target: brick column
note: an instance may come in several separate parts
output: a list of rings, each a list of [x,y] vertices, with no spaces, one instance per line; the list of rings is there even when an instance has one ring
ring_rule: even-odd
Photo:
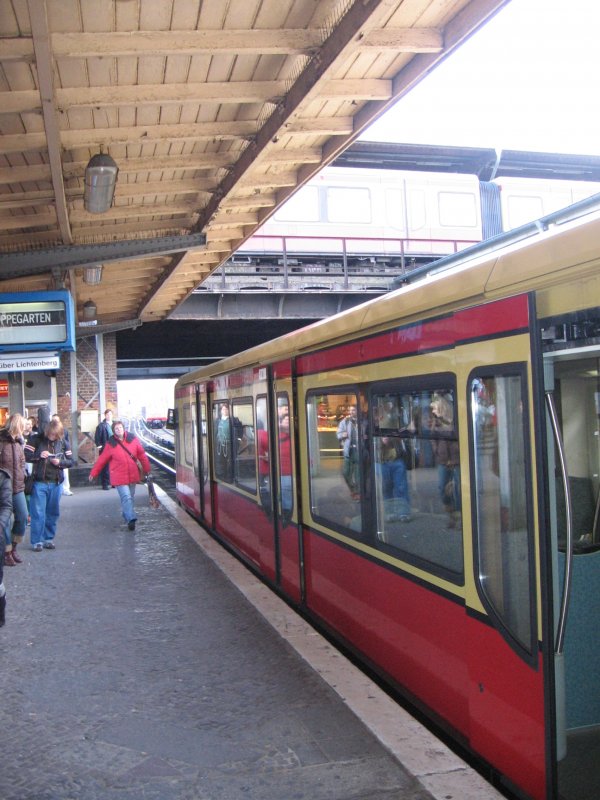
[[[72,386],[76,386],[76,412],[93,409],[97,411],[100,421],[106,407],[112,408],[116,415],[117,407],[116,333],[109,333],[98,336],[77,338],[75,359],[76,369],[75,381],[72,382],[70,353],[64,353],[61,357],[61,369],[58,371],[56,381],[58,413],[64,425],[69,431],[73,443],[77,442],[78,461],[80,465],[93,464],[97,453],[93,440],[93,432],[90,436],[78,430],[78,414],[73,413],[74,404],[71,396]],[[101,343],[103,351],[105,398],[100,397],[101,376],[97,373],[99,364],[97,342]]]

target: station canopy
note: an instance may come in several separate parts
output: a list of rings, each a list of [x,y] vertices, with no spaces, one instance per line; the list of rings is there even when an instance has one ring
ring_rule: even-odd
[[[91,307],[99,333],[165,319],[295,191],[348,147],[365,129],[509,0],[2,0],[0,18],[0,293],[68,288],[74,296],[79,318]],[[107,211],[86,211],[83,192],[87,166],[99,155],[118,167],[115,196]]]

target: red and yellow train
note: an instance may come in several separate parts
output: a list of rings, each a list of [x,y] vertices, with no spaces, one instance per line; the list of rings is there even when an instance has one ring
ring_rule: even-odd
[[[589,207],[576,218],[559,217],[536,235],[519,242],[502,239],[486,251],[478,247],[438,264],[435,271],[381,298],[182,377],[176,387],[177,494],[180,503],[279,592],[328,631],[488,765],[504,784],[521,796],[538,800],[577,800],[600,796],[594,753],[600,741],[600,692],[596,678],[600,657],[600,210]]]

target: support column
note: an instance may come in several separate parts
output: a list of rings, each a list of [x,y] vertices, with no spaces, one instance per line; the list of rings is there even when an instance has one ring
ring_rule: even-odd
[[[9,404],[9,413],[11,414],[16,413],[25,414],[25,401],[23,379],[23,372],[8,372]]]
[[[57,376],[58,412],[64,424],[69,425],[73,452],[77,454],[78,464],[82,467],[94,464],[97,454],[93,439],[94,429],[106,407],[117,410],[116,360],[116,333],[77,338],[77,352],[63,356],[60,370]]]
[[[100,419],[102,419],[102,412],[107,408],[104,356],[104,336],[101,334],[95,336],[98,367],[98,385],[99,401]]]

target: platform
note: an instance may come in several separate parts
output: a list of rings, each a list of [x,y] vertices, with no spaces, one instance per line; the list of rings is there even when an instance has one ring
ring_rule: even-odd
[[[499,794],[385,694],[209,536],[160,490],[161,509],[151,510],[143,486],[137,495],[138,531],[130,533],[121,519],[117,491],[74,485],[72,496],[63,498],[55,551],[33,552],[23,543],[24,564],[4,570],[8,601],[6,626],[0,630],[1,696],[0,798],[9,800],[268,800],[498,800]]]

